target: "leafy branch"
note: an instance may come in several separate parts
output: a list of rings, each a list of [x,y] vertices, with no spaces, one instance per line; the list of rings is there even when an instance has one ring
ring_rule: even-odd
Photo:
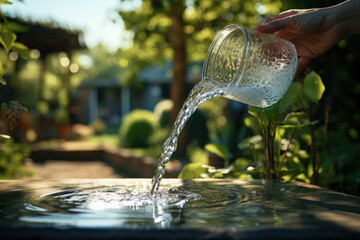
[[[25,45],[19,42],[16,42],[17,37],[15,32],[9,27],[7,20],[3,14],[1,10],[1,5],[6,4],[12,4],[12,2],[5,0],[0,0],[0,20],[1,18],[0,27],[0,44],[8,54],[11,51],[17,52],[21,56],[28,60],[30,51]],[[17,125],[17,120],[20,116],[22,112],[26,111],[26,108],[22,107],[19,102],[15,101],[10,101],[9,104],[5,103],[1,103],[0,116],[0,120],[8,123],[11,130]],[[6,81],[3,77],[5,73],[5,70],[1,61],[0,62],[0,81],[1,85],[6,85]]]

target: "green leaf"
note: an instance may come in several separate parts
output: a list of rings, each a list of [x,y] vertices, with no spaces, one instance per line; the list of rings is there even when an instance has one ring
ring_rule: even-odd
[[[248,112],[256,118],[260,118],[262,123],[266,129],[274,115],[277,113],[278,109],[278,104],[275,104],[266,108],[262,108],[251,106],[249,106],[249,108]]]
[[[284,122],[287,123],[296,123],[300,121],[302,119],[306,117],[306,113],[302,111],[303,112],[290,112],[285,118]]]
[[[23,25],[19,23],[10,21],[7,21],[5,27],[7,29],[10,31],[17,32],[15,33],[23,32],[27,32],[31,31],[31,28]]]
[[[306,76],[304,80],[304,95],[311,101],[316,103],[317,102],[320,100],[325,90],[325,87],[322,81],[320,76],[313,71],[306,75]]]
[[[210,143],[212,144],[208,144],[204,146],[205,150],[216,155],[221,158],[225,160],[226,163],[228,160],[228,150],[226,146],[222,144]]]
[[[11,49],[16,52],[22,57],[25,59],[30,59],[30,51],[28,47],[23,44],[19,42],[14,42],[11,48]]]
[[[245,139],[238,144],[238,148],[241,150],[248,149],[252,146],[254,146],[255,149],[259,149],[260,148],[259,146],[262,142],[262,137],[260,135],[256,135]]]
[[[0,63],[0,77],[1,79],[4,74],[4,70],[1,60]],[[5,83],[1,81],[2,84],[5,85],[6,85],[6,81]]]
[[[224,175],[222,173],[219,172],[215,173],[212,177],[212,178],[219,179],[223,179],[224,177]]]
[[[207,155],[206,151],[199,147],[195,147],[189,154],[189,159],[191,163],[197,163],[204,164],[208,165],[209,164],[208,153]]]
[[[243,180],[250,181],[254,179],[251,175],[252,174],[244,173],[242,174],[240,174],[238,178],[238,179]]]
[[[279,100],[279,111],[278,109],[279,114],[280,114],[286,111],[289,106],[295,101],[299,93],[302,88],[302,84],[298,82],[293,82],[290,86],[283,98]]]
[[[240,173],[244,171],[246,171],[246,170],[250,165],[250,163],[251,161],[245,158],[239,158],[235,160],[234,164],[234,168],[233,170],[235,174]]]
[[[276,127],[283,128],[300,128],[312,125],[316,125],[319,121],[320,120],[316,120],[311,122],[300,124],[280,124]]]
[[[191,179],[200,178],[202,174],[204,174],[208,173],[208,172],[207,168],[203,167],[203,165],[199,163],[190,163],[186,165],[185,165],[178,177],[178,178],[185,179]]]
[[[4,0],[0,0],[0,4],[12,4],[12,2]]]
[[[308,120],[306,117],[306,116],[305,112],[291,112],[286,116],[284,121],[280,124],[277,125],[278,128],[300,128],[312,125],[316,125],[319,121],[317,120],[310,122]]]
[[[302,173],[301,170],[302,169],[294,168],[293,169],[283,170],[281,171],[280,176],[283,179],[287,181],[295,179],[296,177]]]
[[[5,49],[8,53],[11,48],[16,39],[16,35],[13,32],[5,30],[1,30],[3,31],[0,31],[0,42],[3,46]]]

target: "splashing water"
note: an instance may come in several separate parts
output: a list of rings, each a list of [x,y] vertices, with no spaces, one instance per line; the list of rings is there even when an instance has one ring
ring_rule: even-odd
[[[223,96],[225,87],[213,81],[213,80],[206,78],[193,87],[188,97],[184,103],[181,109],[171,130],[169,138],[164,142],[161,155],[159,159],[158,166],[153,177],[152,182],[151,195],[159,189],[160,182],[163,177],[165,173],[165,168],[171,156],[177,148],[177,143],[178,137],[188,119],[194,113],[201,103],[205,102],[205,101],[218,96]]]

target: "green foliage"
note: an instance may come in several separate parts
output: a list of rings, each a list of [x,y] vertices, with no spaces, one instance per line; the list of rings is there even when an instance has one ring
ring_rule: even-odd
[[[29,160],[27,159],[30,154],[30,147],[24,144],[14,143],[13,139],[5,137],[0,134],[0,178],[6,179],[13,178],[18,178],[26,176],[30,176],[32,173],[24,166],[24,162]]]
[[[29,57],[29,49],[21,43],[15,41],[17,37],[13,30],[9,27],[6,19],[3,15],[1,11],[1,4],[13,4],[9,1],[5,1],[5,0],[0,2],[0,16],[1,20],[0,25],[0,45],[5,49],[6,53],[13,51],[17,52],[21,56],[25,58]],[[26,111],[26,108],[22,107],[17,101],[10,101],[8,107],[6,103],[1,103],[0,116],[0,121],[8,123],[11,130],[17,125],[17,120],[20,116],[22,112]],[[2,61],[0,59],[0,82],[2,85],[6,85],[6,81],[3,78],[5,71]]]
[[[159,120],[160,126],[163,127],[169,127],[171,123],[171,111],[173,107],[173,103],[172,100],[166,99],[167,100],[163,100],[157,103],[154,109],[154,113]]]
[[[151,142],[151,138],[154,133],[159,129],[159,124],[154,114],[150,111],[137,109],[132,111],[124,117],[123,121],[119,129],[120,144],[124,147],[136,148],[139,147],[146,147],[150,146]]]
[[[40,115],[46,115],[49,111],[49,106],[48,102],[44,101],[38,101],[36,105],[36,109]]]
[[[228,154],[229,154],[228,150],[226,146],[222,144],[210,143],[212,144],[208,144],[204,147],[207,152],[214,154],[219,157],[225,161],[225,166],[228,165],[229,160],[228,158]]]
[[[182,179],[191,179],[200,178],[204,175],[202,174],[207,174],[208,172],[207,168],[200,163],[189,163],[183,168],[178,177]]]
[[[94,131],[95,133],[100,134],[98,133],[102,133],[106,130],[106,126],[107,127],[105,122],[98,118],[94,120],[90,125]]]
[[[290,144],[293,139],[296,130],[305,127],[309,127],[313,133],[314,125],[319,121],[312,121],[311,113],[307,106],[309,106],[309,100],[315,104],[320,100],[325,89],[320,77],[315,72],[311,72],[304,78],[304,85],[297,82],[293,83],[283,98],[276,104],[264,109],[253,107],[249,107],[249,113],[257,118],[261,124],[267,161],[267,176],[273,178],[275,175],[275,165],[278,165],[279,170],[277,174],[279,178],[286,157],[285,155],[289,153]],[[280,156],[281,150],[281,142],[286,140],[281,139],[286,133],[278,128],[289,129],[290,133],[290,143],[283,149],[284,153],[284,156]],[[297,105],[294,110],[297,111],[305,111],[303,112],[291,112],[284,116],[285,112],[291,104]],[[290,171],[288,168],[288,173],[291,173],[292,176],[300,174],[298,171]],[[292,158],[286,162],[300,163]],[[315,140],[312,133],[310,144],[312,144]],[[301,169],[298,165],[297,167],[290,166],[291,169]],[[313,169],[316,175],[317,169]],[[312,165],[316,164],[314,161]],[[316,154],[314,151],[312,154]]]
[[[14,42],[11,47],[11,51],[12,50],[18,53],[21,57],[25,59],[29,59],[31,58],[30,55],[30,51],[28,47],[23,44],[19,42]]]
[[[105,78],[115,79],[119,79],[119,85],[124,83],[124,68],[132,68],[129,65],[129,60],[126,55],[121,51],[113,53],[109,52],[105,46],[99,45],[95,47],[86,51],[82,51],[78,57],[81,59],[87,59],[88,63],[82,66],[84,71],[82,71],[83,79],[94,81]],[[79,64],[81,65],[81,60]]]
[[[16,34],[13,30],[9,25],[6,18],[3,15],[0,7],[0,17],[2,21],[0,23],[0,45],[5,49],[6,53],[9,53],[10,51],[14,51],[24,58],[29,58],[30,53],[29,48],[22,44],[23,43],[16,42],[16,38],[17,38]],[[3,64],[0,60],[0,79],[2,79],[4,72],[3,68]],[[10,1],[1,1],[0,4],[12,4]]]
[[[1,4],[13,4],[9,1],[5,0],[1,0],[0,3]]]
[[[326,102],[332,102],[332,116],[329,120],[328,145],[332,155],[337,160],[331,161],[329,157],[324,156],[319,169],[320,177],[319,181],[324,182],[331,166],[329,185],[336,174],[345,176],[352,173],[352,169],[360,167],[353,149],[357,149],[359,144],[360,111],[356,100],[359,94],[360,84],[358,80],[358,68],[360,61],[360,54],[359,35],[340,41],[337,46],[327,53],[313,61],[311,68],[319,71],[326,80],[327,93]],[[309,86],[307,80],[302,84],[296,83],[291,86],[297,94],[287,94],[282,101],[289,99],[290,104],[277,104],[264,112],[251,109],[249,113],[255,113],[255,118],[245,118],[247,130],[252,130],[255,135],[262,135],[262,127],[271,127],[273,136],[275,163],[274,168],[278,169],[286,150],[280,150],[281,145],[285,149],[287,145],[282,143],[294,135],[281,170],[290,174],[286,175],[309,180],[313,172],[311,159],[312,155],[309,147],[315,138],[317,145],[317,155],[321,156],[322,141],[326,140],[323,133],[326,123],[321,119],[318,102],[322,98],[323,86],[311,80]],[[184,1],[183,18],[185,27],[187,60],[191,61],[196,60],[203,61],[209,45],[218,30],[231,23],[239,24],[251,28],[263,21],[265,16],[272,16],[289,9],[302,9],[318,7],[327,7],[340,1],[284,1],[270,0],[255,2],[250,0],[238,1],[234,0],[218,1],[202,1]],[[169,43],[170,19],[170,9],[176,1],[155,1],[145,0],[140,7],[132,9],[121,8],[120,13],[126,25],[126,29],[133,34],[133,46],[122,53],[120,62],[127,66],[125,77],[128,81],[136,81],[137,72],[144,67],[157,63],[161,63],[172,58],[173,51]],[[230,154],[234,153],[230,143],[237,143],[232,135],[235,128],[222,112],[227,107],[221,107],[219,112],[214,110],[215,116],[206,122],[209,132],[211,142],[226,144]],[[242,148],[241,153],[251,158],[254,152],[260,160],[265,153],[258,148],[264,148],[264,143],[253,145],[247,143],[248,148]],[[338,177],[336,181],[338,190],[348,189],[349,185],[345,177]],[[308,173],[296,175],[294,171],[288,170],[296,165]],[[290,110],[296,114],[286,117]],[[260,115],[262,122],[254,121]],[[253,160],[248,162],[255,166]],[[349,141],[338,141],[345,138]],[[315,131],[312,135],[310,127]],[[299,161],[294,157],[299,157]]]
[[[16,39],[16,34],[8,30],[2,26],[1,28],[0,35],[0,42],[2,46],[3,46],[7,53],[9,52],[13,45]]]
[[[17,124],[17,121],[20,117],[23,112],[27,111],[27,109],[22,106],[21,105],[18,101],[10,101],[9,104],[3,103],[1,104],[0,111],[0,121],[8,124],[12,131]]]
[[[209,163],[209,161],[207,152],[203,149],[199,147],[188,147],[187,150],[187,154],[189,158],[190,163],[198,163],[206,165],[210,164]]]
[[[173,1],[169,0],[159,1],[143,0],[141,6],[131,9],[121,6],[119,8],[119,13],[125,24],[126,31],[132,35],[131,39],[133,43],[130,48],[126,49],[121,56],[122,62],[126,62],[127,67],[124,74],[125,82],[136,82],[137,78],[137,73],[143,68],[155,64],[161,64],[168,60],[172,59],[174,52],[173,48],[170,43],[171,29],[172,20],[171,17],[173,6],[177,4],[182,5],[181,10],[183,16],[186,50],[187,58],[189,62],[196,61],[203,61],[205,57],[208,47],[218,31],[227,25],[235,23],[248,27],[253,27],[263,19],[267,13],[274,15],[280,12],[282,1],[278,0],[265,0],[260,3],[255,3],[251,0],[237,1],[233,0],[221,1]],[[124,0],[127,4],[131,4],[131,0]],[[259,7],[265,9],[265,11],[259,11]]]
[[[69,99],[68,93],[67,89],[63,88],[59,90],[57,95],[58,99],[58,102],[60,106],[65,107],[67,106],[70,100]]]
[[[304,95],[311,101],[316,103],[321,99],[324,92],[325,91],[325,87],[321,80],[320,76],[313,71],[306,75],[306,76],[304,80]]]
[[[235,159],[228,167],[221,169],[216,169],[213,167],[201,165],[192,165],[191,171],[187,176],[196,175],[191,173],[197,171],[201,171],[202,177],[219,178],[230,178],[248,179],[270,177],[287,180],[296,180],[314,183],[314,175],[320,174],[319,178],[324,182],[329,172],[331,161],[323,160],[320,165],[320,161],[313,161],[313,154],[317,155],[320,153],[310,149],[317,136],[321,136],[321,132],[324,131],[324,127],[315,127],[319,124],[319,120],[313,120],[309,107],[317,103],[321,99],[324,89],[321,79],[316,73],[312,72],[306,78],[306,88],[314,88],[310,91],[305,91],[305,83],[294,82],[290,87],[284,97],[276,104],[264,109],[253,107],[249,107],[249,113],[257,119],[259,123],[248,118],[244,119],[245,124],[261,134],[244,139],[238,144],[239,149],[243,152],[249,151],[248,157]],[[228,154],[225,145],[209,144],[205,149],[223,158]],[[205,167],[207,171],[205,175],[204,171]]]
[[[61,125],[70,123],[69,122],[69,118],[67,108],[63,106],[62,106],[58,108],[55,113],[55,123]]]
[[[0,66],[0,76],[3,76],[4,74],[4,69],[1,63]],[[6,81],[1,77],[0,78],[0,82],[2,85],[6,85]]]
[[[259,135],[254,135],[253,137],[247,138],[243,140],[238,144],[238,148],[241,150],[248,149],[259,149],[263,147],[262,144],[262,137]]]

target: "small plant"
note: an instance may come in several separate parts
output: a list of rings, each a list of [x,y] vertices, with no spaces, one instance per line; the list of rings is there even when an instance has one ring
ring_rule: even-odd
[[[94,120],[90,125],[96,134],[98,134],[102,133],[106,130],[107,126],[105,122],[99,118],[98,118]]]
[[[4,135],[0,135],[0,178],[5,179],[14,178],[18,178],[26,176],[31,176],[32,172],[30,171],[24,166],[26,162],[30,160],[28,158],[30,154],[30,148],[25,144],[16,143],[9,137]]]
[[[327,111],[325,125],[319,130],[315,126],[319,123],[314,118],[314,113],[317,105],[325,89],[320,77],[314,71],[305,76],[304,83],[295,82],[291,85],[286,94],[278,103],[266,108],[249,107],[249,112],[257,121],[253,121],[250,117],[244,118],[245,125],[252,128],[257,134],[240,142],[238,146],[241,151],[249,153],[247,157],[243,157],[236,159],[225,168],[219,169],[198,163],[184,168],[179,177],[199,176],[217,178],[228,178],[226,177],[245,179],[263,178],[272,179],[296,179],[316,184],[322,160],[318,160],[319,151],[315,144],[317,135],[319,135],[319,131],[324,131],[323,143],[325,142],[328,116]],[[224,150],[212,153],[224,158]],[[324,150],[324,143],[321,148],[322,153]],[[311,149],[309,154],[307,148]],[[312,161],[307,161],[310,157]],[[196,171],[196,167],[201,168]]]
[[[59,107],[55,112],[55,123],[58,125],[65,125],[69,123],[69,118],[67,109],[64,107]]]
[[[142,110],[138,109],[139,110],[134,110],[125,116],[121,125],[119,129],[120,145],[124,147],[135,148],[149,147],[151,144],[152,137],[156,132],[159,128],[159,124],[155,115],[151,112],[146,110]]]
[[[9,104],[3,103],[1,104],[0,113],[0,121],[4,122],[4,123],[9,125],[10,130],[13,130],[18,123],[17,121],[20,117],[23,112],[27,109],[20,105],[20,103],[16,101],[10,101]]]
[[[255,107],[249,107],[249,113],[258,119],[262,132],[262,136],[264,144],[266,160],[266,177],[269,179],[279,179],[281,176],[281,171],[285,160],[290,153],[289,150],[293,143],[296,131],[307,126],[310,130],[310,139],[309,143],[311,147],[311,155],[312,159],[316,159],[315,142],[315,134],[314,136],[315,126],[319,121],[313,119],[313,110],[322,97],[325,88],[319,75],[314,72],[310,72],[305,78],[303,84],[296,82],[292,84],[284,97],[276,104],[267,108],[263,109]],[[319,167],[317,162],[313,160],[313,177],[317,175]],[[287,110],[292,104],[292,111]],[[275,164],[278,167],[276,172]],[[316,181],[311,182],[316,184]],[[285,136],[289,137],[284,139]]]
[[[163,100],[156,104],[155,108],[154,109],[154,113],[157,117],[159,120],[160,126],[163,128],[168,127],[170,126],[171,118],[171,112],[173,108],[173,104],[172,100],[168,99],[164,100]]]

